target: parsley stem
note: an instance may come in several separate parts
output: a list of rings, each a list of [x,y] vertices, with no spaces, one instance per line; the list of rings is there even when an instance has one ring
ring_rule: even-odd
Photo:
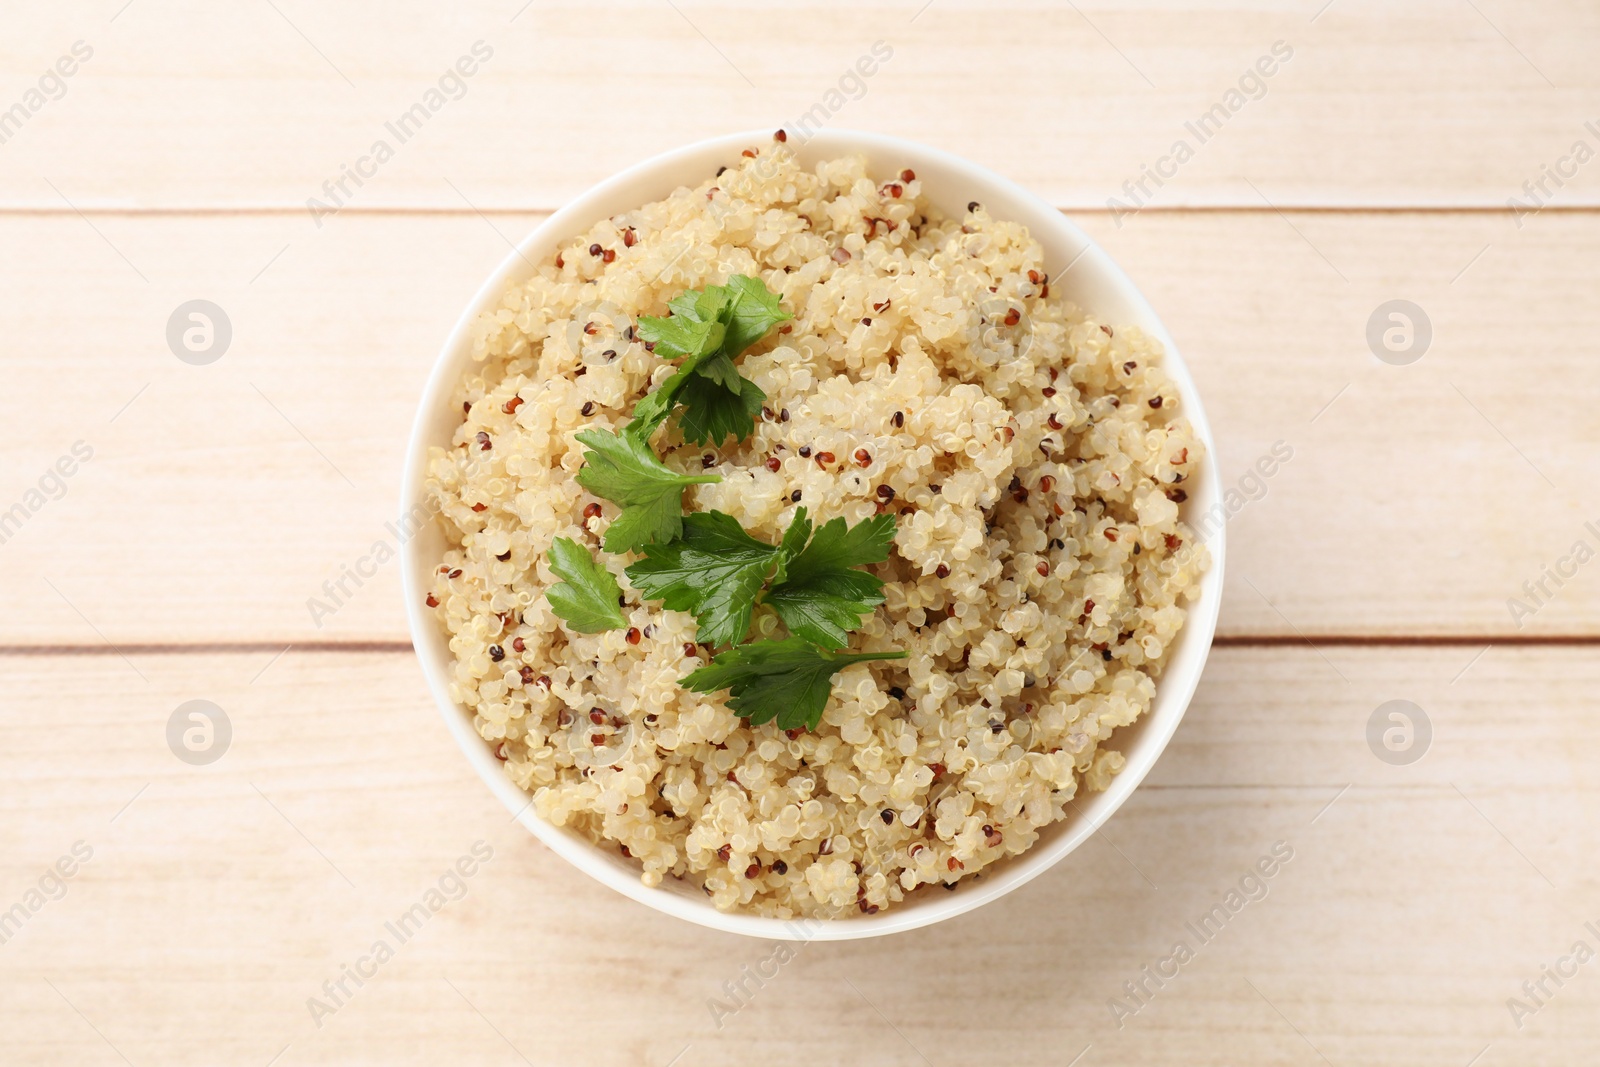
[[[875,660],[898,660],[907,658],[909,654],[906,650],[896,650],[883,652],[839,653],[830,653],[831,658],[836,662],[847,664],[851,663]]]

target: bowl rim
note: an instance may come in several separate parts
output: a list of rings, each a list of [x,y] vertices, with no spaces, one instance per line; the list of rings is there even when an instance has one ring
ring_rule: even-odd
[[[424,536],[401,538],[402,588],[413,647],[446,726],[477,773],[523,827],[573,866],[627,897],[662,912],[713,929],[771,940],[847,940],[912,930],[971,911],[1042,875],[1096,832],[1117,811],[1158,760],[1188,708],[1211,648],[1221,601],[1226,521],[1199,537],[1212,557],[1157,686],[1152,708],[1127,730],[1139,730],[1134,744],[1121,747],[1127,762],[1108,788],[1078,805],[1079,815],[1051,824],[1058,834],[985,870],[985,877],[949,895],[889,909],[877,916],[843,919],[786,919],[718,911],[706,898],[642,884],[634,867],[626,866],[574,831],[548,823],[534,812],[532,797],[513,784],[473,725],[471,714],[450,697],[448,642],[430,611],[424,611],[422,577],[437,562],[420,560]],[[654,180],[660,182],[637,205],[669,195],[682,181],[667,186],[665,175],[691,162],[711,161],[772,140],[772,131],[743,131],[705,139],[647,158],[591,187],[537,225],[508,254],[467,303],[432,365],[408,438],[401,486],[400,515],[411,515],[424,500],[430,423],[448,402],[470,353],[472,324],[541,253],[584,232],[609,214],[596,206]],[[1109,254],[1056,208],[1014,181],[944,150],[895,137],[858,130],[828,128],[789,146],[827,159],[854,153],[896,157],[903,166],[930,165],[957,174],[980,190],[995,190],[1038,219],[1027,221],[1031,234],[1040,220],[1081,249],[1059,278],[1085,267],[1135,312],[1138,326],[1164,347],[1162,367],[1179,391],[1187,418],[1206,451],[1187,521],[1221,499],[1215,444],[1198,390],[1178,348],[1148,300]]]

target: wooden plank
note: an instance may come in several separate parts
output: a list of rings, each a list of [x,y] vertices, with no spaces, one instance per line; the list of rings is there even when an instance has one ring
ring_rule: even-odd
[[[67,644],[118,642],[404,640],[397,568],[387,566],[319,629],[306,601],[391,534],[402,453],[415,403],[437,347],[481,278],[537,217],[449,216],[363,216],[307,239],[273,217],[103,218],[97,233],[78,218],[18,217],[0,237],[10,378],[0,406],[7,427],[0,511],[18,501],[77,440],[95,454],[0,550],[0,643]],[[1597,457],[1600,313],[1589,298],[1600,275],[1600,215],[1547,215],[1520,233],[1485,215],[1196,213],[1140,216],[1119,229],[1101,216],[1086,221],[1149,293],[1191,361],[1216,431],[1224,478],[1252,499],[1233,516],[1222,633],[1235,635],[1596,634],[1598,586],[1589,568],[1534,601],[1522,588],[1560,560],[1600,517],[1585,490]],[[234,323],[231,349],[209,367],[179,363],[163,337],[172,309],[197,296],[219,302]],[[1395,296],[1420,302],[1434,324],[1431,350],[1409,367],[1379,363],[1364,339],[1373,309]],[[1263,488],[1247,478],[1253,464],[1281,439],[1295,455]],[[1539,610],[1513,619],[1511,597]]]
[[[1229,0],[1184,4],[983,5],[953,0],[785,5],[752,18],[733,5],[690,2],[588,4],[486,0],[443,7],[414,1],[370,9],[299,1],[204,7],[76,1],[16,11],[0,57],[13,76],[0,91],[8,108],[78,39],[94,50],[58,100],[44,102],[5,144],[0,205],[36,207],[263,207],[298,210],[384,138],[396,152],[352,197],[357,208],[404,206],[552,209],[605,176],[653,154],[718,133],[791,124],[820,104],[829,125],[880,130],[954,150],[1020,179],[1063,207],[1102,207],[1185,140],[1195,153],[1152,198],[1157,206],[1240,205],[1477,205],[1498,208],[1583,138],[1594,148],[1600,137],[1586,130],[1600,78],[1590,59],[1600,44],[1600,13],[1583,0],[1516,5],[1503,0],[1425,0],[1398,11],[1376,0],[1309,0],[1281,6]],[[386,130],[481,39],[494,55],[405,142]],[[1595,175],[1587,169],[1555,194],[1561,204],[1600,202]],[[1241,79],[1281,40],[1294,55],[1258,87]],[[880,40],[893,54],[868,79],[852,80],[852,66]],[[1220,103],[1227,119],[1203,139],[1187,128]]]
[[[1084,1063],[1251,1064],[1318,1062],[1395,1064],[1465,1063],[1489,1044],[1495,1064],[1591,1062],[1600,1052],[1600,986],[1588,964],[1518,1030],[1505,1004],[1598,920],[1592,875],[1600,733],[1590,709],[1600,667],[1586,650],[1496,649],[1462,671],[1465,649],[1219,650],[1168,755],[1103,833],[1046,875],[1001,901],[940,926],[879,941],[805,947],[719,1029],[706,1005],[772,947],[670,920],[596,886],[513,826],[454,749],[407,654],[336,654],[139,656],[143,680],[112,655],[0,657],[10,710],[0,725],[0,904],[9,907],[79,840],[94,854],[2,947],[0,1014],[11,1064],[117,1062],[109,1043],[132,1063],[336,1063],[438,1063],[450,1054],[487,1062],[624,1064],[719,1063],[978,1062],[1003,1045],[1011,1063],[1064,1063],[1092,1044]],[[318,1028],[306,1005],[479,840],[494,853],[448,904]],[[162,737],[174,707],[194,697],[216,701],[230,716],[234,741],[219,762],[199,768],[174,759]],[[1421,761],[1400,767],[1375,759],[1363,736],[1376,705],[1399,697],[1417,702],[1432,720],[1432,743]],[[1203,943],[1188,930],[1280,840],[1294,851],[1257,899]],[[1119,1028],[1107,1002],[1182,939],[1195,955]]]

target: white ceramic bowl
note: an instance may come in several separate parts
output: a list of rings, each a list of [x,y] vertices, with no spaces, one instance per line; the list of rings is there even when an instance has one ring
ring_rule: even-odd
[[[431,525],[405,543],[402,550],[406,607],[413,641],[434,697],[465,756],[490,788],[535,836],[571,863],[614,890],[661,911],[711,928],[770,939],[839,940],[880,935],[925,926],[986,904],[1045,872],[1096,831],[1145,777],[1173,734],[1196,688],[1213,637],[1222,587],[1224,533],[1220,524],[1207,539],[1213,562],[1160,680],[1152,711],[1115,736],[1127,764],[1104,793],[1083,795],[1074,816],[1048,827],[1029,851],[986,869],[981,877],[950,892],[928,887],[874,916],[802,924],[716,910],[700,889],[668,879],[659,889],[643,886],[633,863],[571,831],[551,825],[531,813],[528,796],[513,784],[472,724],[472,715],[449,697],[450,656],[445,635],[424,603],[430,577],[446,546],[441,530]],[[948,214],[959,214],[970,200],[981,201],[994,218],[1021,221],[1044,248],[1054,291],[1107,322],[1137,324],[1166,349],[1165,368],[1182,395],[1182,408],[1208,452],[1201,469],[1186,484],[1185,518],[1191,523],[1221,498],[1213,441],[1195,385],[1171,337],[1147,301],[1106,253],[1053,207],[1010,181],[965,160],[922,145],[862,131],[826,130],[793,147],[805,165],[851,153],[865,154],[873,171],[884,178],[913,167],[927,197]],[[724,164],[734,164],[743,148],[768,146],[770,130],[719,137],[657,156],[604,181],[535,228],[479,289],[445,343],[427,385],[407,449],[402,496],[402,515],[421,502],[429,448],[447,446],[461,414],[450,402],[455,383],[470,364],[470,326],[480,311],[495,304],[509,281],[520,281],[532,273],[528,264],[553,257],[559,243],[585,232],[597,221],[698,183]]]

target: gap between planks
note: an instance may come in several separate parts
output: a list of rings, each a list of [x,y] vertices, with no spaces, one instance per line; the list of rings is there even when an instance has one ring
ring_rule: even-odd
[[[114,646],[103,644],[0,645],[0,657],[97,656],[126,655],[209,655],[280,652],[292,647],[295,651],[338,654],[411,653],[415,647],[408,640],[322,640],[301,642],[270,641],[133,643]],[[1386,635],[1341,634],[1313,635],[1310,639],[1294,635],[1264,634],[1239,634],[1214,637],[1213,648],[1338,647],[1353,648],[1476,647],[1487,645],[1526,647],[1600,647],[1600,634],[1442,634]]]

